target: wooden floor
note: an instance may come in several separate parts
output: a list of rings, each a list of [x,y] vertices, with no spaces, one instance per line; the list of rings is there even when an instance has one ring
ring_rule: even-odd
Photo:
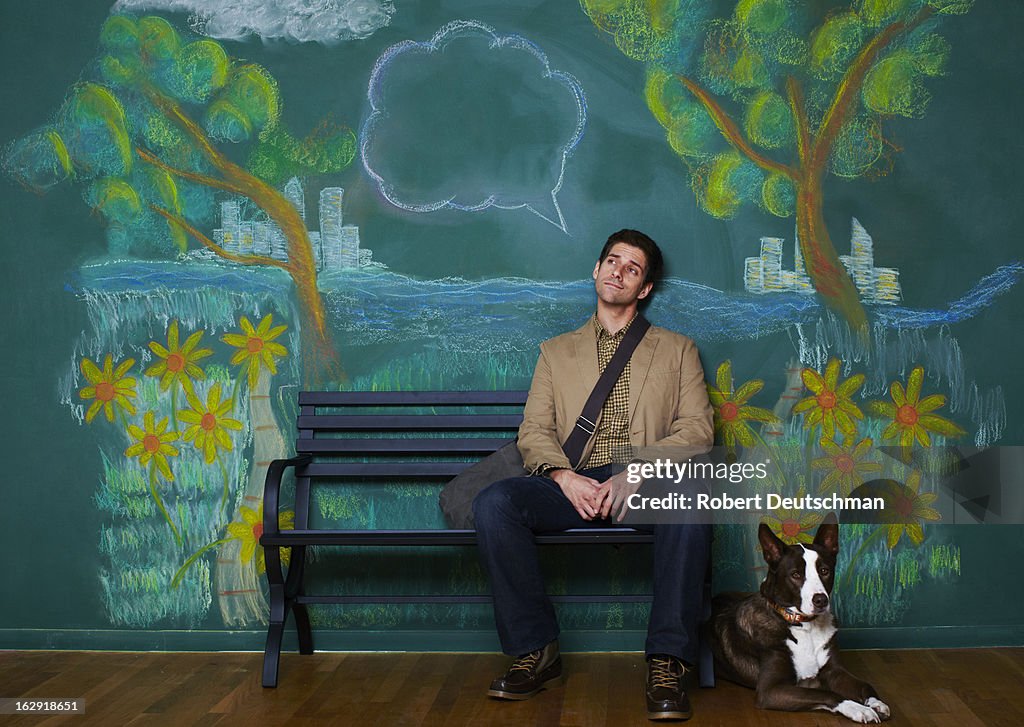
[[[283,655],[280,687],[273,689],[260,688],[261,654],[209,653],[7,652],[0,652],[0,698],[85,698],[85,714],[77,716],[0,716],[3,725],[243,725],[253,727],[280,725],[602,725],[647,725],[643,697],[645,670],[642,655],[632,653],[564,654],[566,683],[525,702],[503,702],[483,696],[489,681],[506,668],[506,658],[496,654],[374,653]],[[1024,726],[1024,649],[1011,649],[927,650],[845,652],[844,659],[850,670],[872,682],[893,711],[893,724],[967,727],[978,725]],[[823,713],[788,714],[755,710],[753,691],[720,681],[715,689],[690,688],[695,725],[850,725],[846,719]]]

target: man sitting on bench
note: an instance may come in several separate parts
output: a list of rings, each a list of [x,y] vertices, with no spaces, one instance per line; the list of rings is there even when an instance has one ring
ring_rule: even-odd
[[[609,237],[592,272],[597,295],[597,312],[579,329],[542,343],[517,442],[530,476],[500,480],[479,493],[473,505],[479,548],[492,590],[498,633],[504,652],[516,658],[506,674],[494,680],[487,694],[502,699],[526,699],[561,678],[557,620],[544,588],[533,534],[587,527],[610,527],[623,518],[626,497],[638,487],[627,481],[625,467],[643,447],[671,447],[704,452],[713,444],[713,415],[696,346],[685,336],[653,326],[646,329],[619,375],[604,393],[603,405],[591,403],[600,416],[579,416],[587,401],[600,391],[599,375],[611,364],[611,377],[622,358],[611,360],[632,326],[633,338],[649,324],[638,313],[638,302],[648,297],[662,269],[662,254],[653,240],[636,230],[622,230]],[[686,670],[697,661],[697,631],[703,583],[710,551],[711,525],[679,522],[653,525],[654,595],[645,649],[648,665],[646,700],[649,719],[687,719],[692,712],[681,682]]]

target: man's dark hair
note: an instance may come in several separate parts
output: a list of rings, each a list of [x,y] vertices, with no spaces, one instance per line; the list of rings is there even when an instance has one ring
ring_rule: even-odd
[[[663,268],[663,258],[660,248],[651,238],[639,231],[631,229],[622,229],[612,234],[606,242],[599,256],[599,262],[603,262],[616,243],[624,243],[637,248],[644,252],[647,263],[645,273],[644,283],[657,283],[661,276]]]

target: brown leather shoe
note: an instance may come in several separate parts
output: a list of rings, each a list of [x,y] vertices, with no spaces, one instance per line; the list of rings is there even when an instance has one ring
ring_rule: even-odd
[[[682,681],[687,669],[680,660],[668,655],[652,655],[648,660],[648,670],[646,692],[647,715],[649,720],[686,720],[693,716],[688,697],[682,687]]]
[[[517,657],[512,663],[506,674],[493,680],[487,694],[492,697],[513,700],[523,700],[533,696],[550,685],[561,682],[562,667],[557,640],[551,642],[542,649]]]

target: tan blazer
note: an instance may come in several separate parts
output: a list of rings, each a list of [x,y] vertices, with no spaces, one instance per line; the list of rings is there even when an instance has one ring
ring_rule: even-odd
[[[713,445],[713,411],[708,398],[703,372],[696,345],[687,337],[652,325],[633,353],[630,362],[629,398],[629,435],[637,457],[649,460],[666,457],[669,447],[704,452]],[[519,432],[518,445],[527,470],[535,475],[544,464],[560,467],[572,467],[561,448],[599,377],[596,333],[593,319],[589,319],[580,329],[543,341]],[[585,463],[593,447],[595,437],[591,435],[580,461]]]

